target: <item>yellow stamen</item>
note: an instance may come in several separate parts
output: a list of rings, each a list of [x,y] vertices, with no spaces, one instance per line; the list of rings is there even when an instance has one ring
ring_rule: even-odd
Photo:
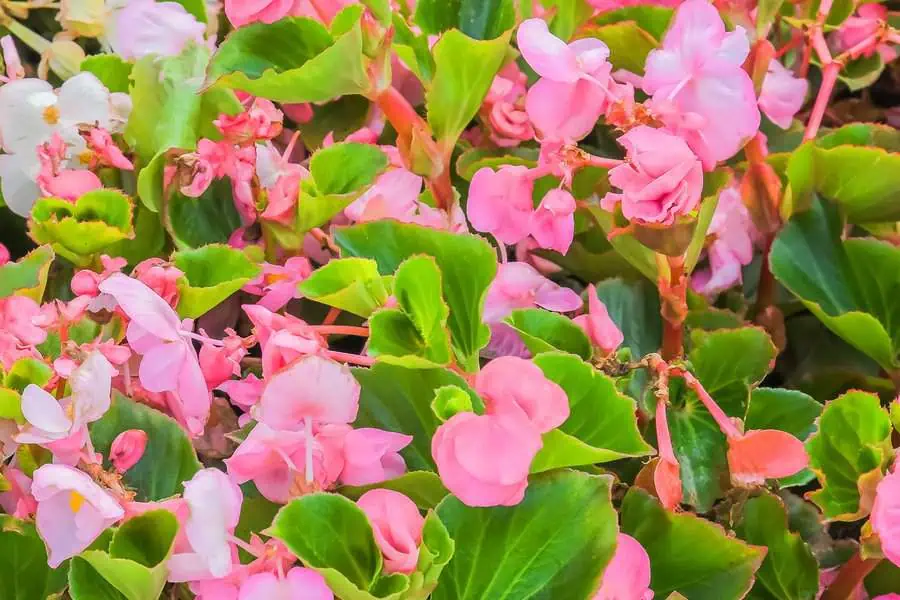
[[[85,501],[85,498],[79,493],[75,491],[70,491],[69,504],[72,512],[77,514],[79,512]]]
[[[43,118],[47,124],[51,125],[55,125],[58,123],[60,116],[60,111],[55,105],[51,105],[46,107],[43,112]]]
[[[94,154],[91,150],[86,150],[78,154],[77,158],[80,164],[85,165],[89,165],[92,161]]]

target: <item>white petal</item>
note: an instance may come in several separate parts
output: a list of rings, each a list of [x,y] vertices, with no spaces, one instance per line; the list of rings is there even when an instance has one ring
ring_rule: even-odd
[[[34,151],[36,145],[49,139],[53,127],[44,119],[44,109],[56,103],[56,96],[50,83],[36,79],[23,79],[14,81],[0,87],[0,137],[3,143],[3,148],[8,152]]]
[[[59,90],[59,100],[58,105],[61,121],[66,124],[98,124],[103,127],[107,127],[110,119],[110,94],[107,88],[92,73],[83,72],[66,81]]]
[[[12,212],[26,218],[29,216],[32,207],[40,194],[40,190],[35,182],[24,169],[24,162],[19,155],[0,155],[0,188],[5,202]]]
[[[22,411],[27,421],[33,426],[44,431],[52,433],[65,433],[71,428],[72,422],[66,415],[64,410],[56,398],[41,388],[33,384],[29,384],[22,394]]]

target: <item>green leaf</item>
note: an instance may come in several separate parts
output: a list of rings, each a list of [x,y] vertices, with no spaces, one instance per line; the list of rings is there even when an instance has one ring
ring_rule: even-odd
[[[573,321],[562,315],[541,309],[519,309],[512,312],[505,321],[513,328],[533,355],[558,350],[578,355],[585,360],[589,360],[593,354],[591,343],[581,328],[576,325]]]
[[[148,435],[148,441],[143,457],[124,476],[124,482],[137,491],[137,500],[142,501],[162,500],[182,492],[182,482],[190,479],[201,467],[191,444],[182,428],[171,418],[151,408],[114,392],[111,406],[105,415],[90,426],[91,437],[97,451],[107,457],[112,442],[119,433],[131,429],[144,430]]]
[[[25,425],[25,418],[21,406],[21,397],[19,392],[5,387],[0,387],[0,420],[12,420],[19,424]]]
[[[430,84],[435,68],[434,60],[428,42],[427,35],[414,33],[401,14],[395,12],[393,16],[394,36],[392,47],[398,57],[419,79],[424,84]]]
[[[397,300],[399,309],[383,309],[375,313],[370,320],[369,352],[374,356],[389,355],[399,357],[410,356],[419,357],[437,365],[447,365],[451,359],[447,322],[449,310],[441,295],[441,273],[433,257],[425,256],[414,256],[403,262],[395,274],[393,295]]]
[[[245,495],[241,508],[240,518],[234,532],[235,536],[242,540],[249,542],[252,534],[258,534],[270,526],[282,505],[274,503],[261,496],[254,497]],[[253,561],[256,557],[239,548],[240,559],[242,563],[246,564]]]
[[[822,414],[823,406],[807,394],[795,390],[768,388],[757,388],[752,391],[749,406],[744,424],[746,430],[774,429],[787,432],[801,440],[807,439],[816,429],[815,421]]]
[[[116,54],[100,54],[86,57],[81,63],[80,71],[93,73],[111,93],[128,93],[130,85],[130,80],[133,64],[125,61]]]
[[[585,0],[540,0],[545,9],[552,10],[555,15],[550,23],[550,31],[555,35],[565,41],[569,41],[573,35],[591,16],[594,12],[594,8]]]
[[[515,25],[515,7],[512,0],[424,0],[416,4],[415,21],[425,34],[435,35],[451,29],[458,29],[473,39],[483,40],[497,38]]]
[[[241,218],[236,209],[232,196],[231,185],[227,179],[221,179],[214,182],[200,198],[189,198],[174,190],[168,201],[165,212],[166,226],[176,245],[179,249],[195,248],[208,244],[227,242],[231,234],[242,225]]]
[[[475,412],[469,395],[466,391],[458,387],[450,385],[442,387],[437,390],[434,399],[431,404],[432,410],[440,420],[445,422],[457,414],[463,412]]]
[[[381,275],[393,274],[404,260],[416,254],[423,254],[433,257],[442,274],[443,296],[450,310],[448,322],[454,351],[460,366],[468,371],[477,369],[479,350],[487,344],[490,334],[488,327],[482,323],[481,315],[487,290],[496,272],[496,258],[493,249],[482,238],[439,231],[423,227],[384,220],[338,229],[334,233],[335,240],[346,255],[375,259]]]
[[[132,223],[133,211],[132,201],[122,193],[114,190],[101,189],[89,192],[79,197],[74,204],[60,198],[41,198],[34,205],[29,222],[30,235],[39,243],[48,243],[60,254],[78,264],[87,264],[92,256],[111,245],[134,236]]]
[[[625,457],[642,456],[652,453],[653,449],[642,438],[637,426],[634,401],[617,390],[614,381],[574,355],[555,352],[535,356],[534,361],[548,379],[558,384],[566,393],[569,400],[570,416],[559,428],[560,432],[583,443],[578,445],[558,434],[549,434],[545,439],[545,447],[538,453],[532,470],[562,466],[571,466],[607,462]],[[573,461],[562,464],[561,457],[568,457]],[[568,451],[564,454],[557,444],[563,445]]]
[[[300,283],[298,289],[306,298],[353,313],[362,317],[367,318],[376,310],[384,305],[390,292],[392,281],[391,277],[380,275],[375,261],[361,258],[343,258],[330,261],[325,265],[313,272],[307,279]]]
[[[335,39],[320,22],[304,17],[288,17],[271,24],[255,23],[233,30],[221,44],[210,62],[207,81],[214,82],[258,96],[285,103],[326,102],[345,95],[366,93],[370,86],[366,70],[369,60],[363,55],[363,38],[360,24],[356,23],[348,32]]]
[[[593,24],[602,25],[627,21],[632,21],[649,33],[657,40],[661,41],[674,15],[674,9],[666,7],[651,5],[636,5],[605,12],[592,20]]]
[[[564,470],[532,477],[523,502],[511,507],[472,508],[465,505],[455,497],[449,496],[438,506],[437,513],[459,550],[444,570],[440,584],[432,595],[433,600],[461,600],[515,598],[588,598],[597,589],[603,569],[613,553],[617,531],[615,513],[610,502],[611,477]]]
[[[437,389],[451,384],[469,392],[473,406],[480,410],[484,407],[480,399],[460,376],[446,369],[430,368],[417,369],[383,363],[378,363],[370,369],[353,369],[353,374],[362,386],[356,427],[374,427],[414,436],[414,441],[400,452],[409,469],[435,471],[435,464],[431,455],[431,438],[441,423],[431,410],[431,404]]]
[[[827,404],[818,422],[819,431],[806,442],[806,448],[810,458],[810,467],[819,479],[823,488],[808,495],[822,510],[827,519],[853,521],[867,515],[872,498],[862,498],[861,492],[880,479],[882,470],[893,457],[891,442],[891,422],[888,414],[881,406],[877,396],[863,392],[849,392]]]
[[[626,495],[621,508],[621,531],[632,536],[644,547],[650,557],[651,569],[651,587],[658,597],[663,598],[670,593],[677,592],[692,600],[736,600],[743,598],[753,583],[753,577],[764,557],[764,550],[746,544],[727,535],[721,527],[692,514],[678,514],[667,511],[656,500],[638,488],[632,488]]]
[[[73,559],[69,576],[70,590],[74,600],[98,600],[97,589],[104,589],[108,597],[121,597],[131,600],[156,600],[164,587],[168,573],[166,563],[171,553],[178,528],[178,523],[174,515],[166,510],[154,510],[130,519],[121,526],[112,537],[108,552],[99,550],[88,550]],[[110,593],[109,587],[115,590],[115,594]]]
[[[430,88],[426,93],[426,105],[428,120],[437,140],[448,154],[455,144],[458,137],[478,112],[494,78],[503,63],[509,45],[509,33],[492,40],[477,41],[456,30],[450,30],[443,34],[433,49],[436,71]]]
[[[111,255],[125,258],[132,267],[148,258],[162,255],[167,241],[165,231],[160,221],[159,216],[145,206],[135,204],[134,235],[133,239],[125,239],[107,248],[107,252]]]
[[[365,486],[343,486],[338,490],[341,494],[353,500],[357,500],[366,492],[372,489],[387,489],[402,493],[415,503],[420,508],[426,510],[433,508],[449,493],[442,483],[437,474],[429,471],[410,471],[396,478]]]
[[[621,21],[619,22],[586,28],[581,36],[599,39],[605,43],[610,49],[610,61],[616,69],[624,69],[639,74],[643,73],[647,55],[658,46],[658,41],[649,33],[645,31],[634,21]]]
[[[655,257],[655,253],[640,242],[632,234],[623,233],[612,238],[609,242],[616,251],[642,274],[652,281],[656,281],[657,271]],[[595,206],[590,206],[589,210],[600,227],[607,236],[616,228],[615,222],[612,214]]]
[[[773,274],[789,290],[803,301],[804,305],[835,333],[889,370],[896,367],[897,348],[900,343],[900,306],[891,301],[900,286],[900,250],[886,243],[865,239],[840,240],[841,225],[833,208],[817,200],[808,211],[795,215],[776,238],[770,254],[770,266]]]
[[[185,250],[174,253],[172,258],[173,264],[185,274],[178,280],[179,300],[177,308],[180,317],[196,319],[219,304],[241,288],[259,273],[259,266],[253,263],[244,253],[229,246],[218,244],[212,244],[192,250]]]
[[[44,386],[49,382],[53,375],[53,369],[45,363],[33,358],[26,357],[16,360],[7,372],[3,381],[4,387],[9,388],[17,392],[22,393],[29,384],[34,384],[40,387]]]
[[[65,564],[53,571],[47,564],[47,555],[44,543],[38,535],[33,524],[0,514],[0,574],[0,597],[11,600],[44,600],[63,590],[66,583],[66,573]]]
[[[357,589],[368,590],[381,570],[382,556],[365,513],[352,501],[337,494],[316,493],[295,499],[279,511],[269,531],[271,535],[283,541],[291,551],[307,566],[320,572],[334,592],[341,594],[341,589],[350,586]]]
[[[710,509],[715,501],[722,495],[722,480],[727,472],[727,463],[726,458],[727,446],[725,436],[706,410],[690,395],[683,408],[670,410],[668,416],[669,425],[674,451],[679,462],[683,493],[683,502],[695,507],[698,512],[704,512]]]
[[[10,262],[0,266],[0,298],[4,298],[14,294],[26,296],[37,302],[42,300],[45,289],[50,266],[56,256],[49,244],[34,249],[24,257],[15,262]]]
[[[189,13],[196,17],[198,21],[204,24],[208,22],[204,0],[173,0],[182,5],[187,11]],[[169,1],[171,0],[164,0]]]
[[[787,511],[778,497],[766,493],[750,499],[744,504],[740,522],[736,530],[739,537],[751,544],[769,549],[756,577],[756,581],[749,598],[774,598],[778,600],[812,600],[816,598],[819,587],[819,567],[815,557],[809,547],[797,533],[792,533],[788,528]]]

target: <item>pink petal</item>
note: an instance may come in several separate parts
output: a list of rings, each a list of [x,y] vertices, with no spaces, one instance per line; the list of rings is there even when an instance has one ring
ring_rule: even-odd
[[[179,318],[170,305],[143,283],[120,273],[115,273],[97,286],[101,292],[112,295],[129,318],[136,323],[145,331],[167,341],[173,341],[179,339],[181,323]]]
[[[59,402],[55,397],[36,385],[30,383],[22,393],[22,411],[29,424],[43,431],[55,434],[63,434],[69,431],[72,426],[72,422],[66,414]]]
[[[601,587],[594,596],[592,600],[641,600],[653,598],[653,592],[649,589],[651,577],[650,568],[650,560],[646,551],[637,540],[623,533],[618,533],[616,540],[616,549],[612,559],[605,568]]]
[[[550,32],[546,23],[541,19],[533,18],[525,21],[520,25],[517,34],[517,44],[523,56],[530,66],[541,76],[554,81],[565,82],[574,82],[579,78],[580,74],[575,54],[565,43]]]
[[[751,485],[764,483],[766,479],[773,479],[791,476],[808,466],[809,458],[802,442],[790,434],[776,430],[752,430],[739,437],[729,439],[727,456],[732,478],[737,482]]]

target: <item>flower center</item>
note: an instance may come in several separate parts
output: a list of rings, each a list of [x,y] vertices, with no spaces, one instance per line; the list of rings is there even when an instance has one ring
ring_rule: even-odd
[[[55,105],[51,105],[46,107],[43,111],[43,118],[46,123],[50,125],[56,125],[59,121],[60,115],[60,111]]]
[[[90,165],[95,154],[90,150],[86,150],[77,155],[77,159],[80,164],[85,166]]]
[[[84,496],[79,493],[75,491],[70,491],[69,500],[69,505],[73,513],[77,514],[80,510],[85,502]]]

